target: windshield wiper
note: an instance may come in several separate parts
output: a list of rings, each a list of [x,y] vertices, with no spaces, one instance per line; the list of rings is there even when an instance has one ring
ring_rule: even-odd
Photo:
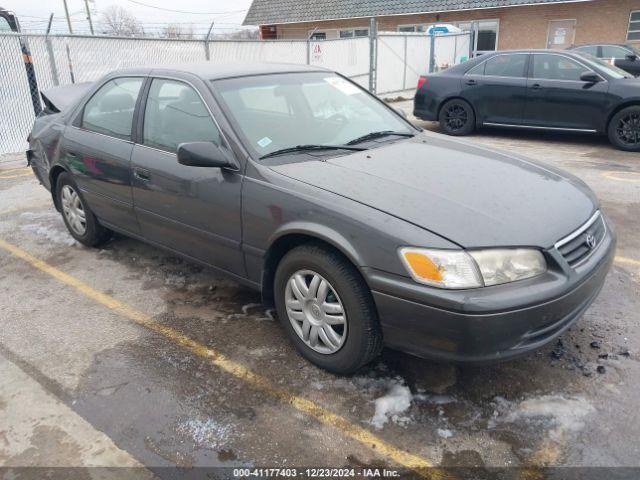
[[[311,144],[306,145],[300,145],[281,149],[273,151],[260,157],[260,159],[263,159],[283,154],[307,151],[322,150],[344,150],[361,151],[366,150],[366,148],[349,146],[350,145],[331,145]]]
[[[385,130],[383,131],[372,132],[354,139],[346,143],[346,145],[353,145],[365,141],[383,137],[388,136],[394,135],[404,137],[412,137],[416,134],[405,132],[398,132],[390,130]]]

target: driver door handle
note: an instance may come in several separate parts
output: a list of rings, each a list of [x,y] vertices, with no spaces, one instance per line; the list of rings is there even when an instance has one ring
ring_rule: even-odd
[[[141,168],[135,167],[134,170],[134,176],[138,179],[142,181],[149,181],[150,179],[150,173],[148,170]]]
[[[472,86],[477,85],[477,81],[472,79],[470,79],[465,82],[466,84],[467,85]]]
[[[533,83],[535,84],[532,84],[530,88],[537,90],[542,88],[541,84],[537,83]]]

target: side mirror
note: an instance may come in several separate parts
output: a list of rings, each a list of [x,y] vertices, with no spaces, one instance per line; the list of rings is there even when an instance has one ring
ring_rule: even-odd
[[[588,71],[581,73],[580,80],[582,81],[590,83],[596,83],[601,81],[602,79],[599,75],[593,72]]]
[[[178,163],[186,166],[199,167],[220,168],[234,170],[238,170],[238,166],[227,151],[211,142],[188,142],[179,144],[177,152]]]
[[[635,54],[630,53],[632,54],[626,54],[626,60],[631,61],[636,61],[638,58],[639,57]]]
[[[407,119],[407,115],[405,111],[402,109],[393,107],[396,112],[404,118]]]

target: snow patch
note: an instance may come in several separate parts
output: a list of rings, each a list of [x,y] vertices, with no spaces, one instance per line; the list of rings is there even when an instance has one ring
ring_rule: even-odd
[[[180,424],[176,429],[178,433],[189,437],[193,440],[195,444],[202,448],[212,449],[215,450],[226,444],[232,429],[230,425],[224,425],[217,422],[212,419],[202,420],[191,419]]]
[[[396,423],[405,426],[410,420],[408,416],[402,414],[410,408],[413,397],[409,388],[403,384],[394,379],[386,395],[378,398],[374,401],[375,405],[375,413],[370,423],[377,429],[382,429],[385,424],[390,420]]]
[[[71,246],[76,244],[76,240],[65,230],[57,228],[54,228],[39,224],[26,224],[19,226],[21,230],[33,233],[40,238],[44,238],[55,244]]]
[[[496,409],[493,413],[493,418],[489,420],[488,427],[492,428],[499,422],[506,422],[511,423],[519,421],[531,422],[541,419],[549,423],[553,427],[549,433],[551,439],[560,440],[567,432],[576,432],[584,427],[584,418],[595,411],[594,407],[583,397],[567,397],[555,394],[529,398],[517,403],[509,401],[501,397],[495,397],[495,403]]]
[[[441,428],[437,429],[437,434],[442,438],[448,439],[449,438],[453,436],[453,432],[451,430],[447,429],[439,429]]]
[[[560,395],[547,395],[539,397],[531,398],[523,401],[505,417],[505,421],[512,422],[521,418],[528,419],[539,417],[547,417],[554,423],[557,428],[566,431],[577,431],[584,427],[583,418],[594,411],[594,408],[588,401],[581,397],[564,397]]]

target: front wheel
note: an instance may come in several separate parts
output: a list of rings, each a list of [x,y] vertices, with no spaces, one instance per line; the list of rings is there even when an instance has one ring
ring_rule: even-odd
[[[370,290],[355,267],[338,253],[320,245],[305,245],[293,249],[283,257],[276,271],[274,290],[276,307],[279,319],[297,350],[307,359],[320,367],[337,374],[350,374],[376,357],[382,349],[382,336],[378,322],[377,313]]]
[[[440,126],[444,133],[455,136],[461,136],[471,134],[475,129],[475,114],[470,104],[464,100],[460,99],[453,99],[446,102],[440,110],[439,119]]]
[[[632,106],[623,109],[614,115],[611,120],[608,127],[608,136],[611,143],[616,147],[622,150],[636,152],[640,152],[640,106]]]

